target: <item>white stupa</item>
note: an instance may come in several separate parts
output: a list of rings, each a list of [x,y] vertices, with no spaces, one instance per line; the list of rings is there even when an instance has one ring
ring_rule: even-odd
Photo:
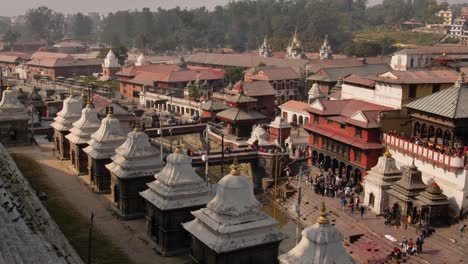
[[[28,118],[25,106],[18,101],[17,95],[17,91],[8,87],[3,92],[2,98],[0,102],[0,120],[8,120],[21,119]]]
[[[302,231],[302,237],[300,242],[292,249],[288,252],[278,257],[280,264],[349,264],[356,263],[352,257],[346,251],[343,246],[343,236],[334,226],[330,225],[330,221],[327,217],[325,205],[322,203],[321,215],[317,220],[315,224],[306,228]]]
[[[365,194],[364,199],[364,204],[368,206],[373,211],[377,214],[382,214],[389,205],[389,197],[387,192],[393,184],[397,181],[401,179],[402,175],[400,170],[396,166],[396,161],[392,156],[388,149],[383,156],[379,157],[377,165],[372,168],[371,169],[365,179],[364,186],[364,190]]]
[[[314,82],[311,88],[308,92],[308,100],[309,104],[310,104],[317,99],[325,98],[326,96],[321,93],[323,92],[321,92],[318,84]]]
[[[272,143],[270,143],[270,139],[269,134],[261,125],[254,125],[254,127],[252,131],[251,136],[247,141],[246,143],[250,145],[254,144],[257,140],[259,146],[263,146],[272,145]]]
[[[142,66],[147,64],[146,58],[143,53],[140,53],[138,58],[137,59],[136,63],[135,61],[135,66]]]
[[[278,243],[284,239],[286,236],[275,228],[276,221],[265,213],[260,210],[260,204],[255,197],[253,191],[253,185],[250,179],[240,173],[237,163],[236,161],[231,167],[231,172],[219,181],[216,195],[212,201],[208,203],[206,207],[192,213],[195,219],[182,225],[194,237],[205,245],[217,254],[230,252],[258,247],[267,244]]]
[[[102,66],[102,67],[109,68],[119,68],[120,66],[118,59],[112,50],[113,49],[109,49],[109,51],[106,57]]]
[[[124,179],[143,177],[150,175],[154,175],[161,168],[163,164],[159,157],[160,152],[150,144],[148,135],[142,131],[138,126],[133,131],[128,134],[125,142],[115,150],[115,154],[112,158],[113,162],[106,165],[106,168],[114,175],[119,178]]]
[[[143,198],[161,210],[167,210],[204,205],[210,201],[211,197],[209,193],[209,189],[203,180],[195,171],[191,164],[192,159],[188,156],[182,153],[180,147],[177,147],[174,153],[167,156],[166,160],[167,162],[163,169],[155,175],[156,180],[147,184],[148,189],[140,193]]]
[[[121,145],[125,140],[125,138],[121,130],[119,120],[113,117],[113,109],[109,107],[107,116],[101,122],[101,124],[98,130],[89,137],[91,138],[88,142],[89,146],[82,150],[90,156],[90,157],[96,160],[105,159],[110,159],[115,153],[115,149]]]
[[[96,111],[92,109],[89,101],[85,108],[82,109],[81,114],[81,118],[77,121],[72,124],[74,126],[70,130],[70,134],[65,136],[71,143],[76,144],[86,144],[91,138],[91,134],[97,131],[101,124],[101,122],[98,117]]]
[[[81,116],[82,107],[82,103],[77,96],[76,98],[71,92],[70,96],[63,101],[63,107],[61,111],[57,113],[57,115],[54,119],[55,122],[50,125],[58,131],[69,131],[73,127],[73,123],[77,121]]]

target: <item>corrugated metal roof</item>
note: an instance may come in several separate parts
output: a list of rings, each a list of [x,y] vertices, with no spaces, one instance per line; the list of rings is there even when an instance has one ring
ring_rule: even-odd
[[[453,86],[433,94],[416,100],[408,104],[407,103],[407,108],[415,110],[429,113],[452,119],[459,119],[468,118],[468,83],[461,83],[463,84]]]
[[[332,82],[336,82],[340,77],[344,78],[352,74],[362,76],[372,75],[376,74],[380,74],[391,70],[391,67],[387,64],[364,64],[366,65],[347,67],[343,67],[327,68],[321,69],[318,73],[311,76],[306,79],[312,80]]]

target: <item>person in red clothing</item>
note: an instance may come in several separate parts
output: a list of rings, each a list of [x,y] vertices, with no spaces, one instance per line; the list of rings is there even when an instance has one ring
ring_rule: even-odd
[[[408,255],[413,255],[413,254],[416,249],[414,247],[414,243],[412,239],[410,237],[410,239],[408,243],[408,247],[407,252]]]

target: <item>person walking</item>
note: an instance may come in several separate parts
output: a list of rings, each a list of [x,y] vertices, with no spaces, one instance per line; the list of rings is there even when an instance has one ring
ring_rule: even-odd
[[[463,225],[460,225],[459,229],[460,237],[463,237],[463,233],[464,233],[466,225],[465,224],[461,224]]]
[[[422,253],[422,246],[424,242],[424,240],[422,236],[419,236],[416,241],[417,253],[420,254]]]
[[[361,218],[363,218],[363,216],[365,212],[365,208],[362,204],[360,207]]]
[[[407,252],[408,248],[408,241],[406,237],[404,236],[403,236],[401,244],[401,249],[402,247],[403,252]]]
[[[346,207],[347,203],[347,201],[345,197],[342,197],[341,202],[342,210],[344,211]]]

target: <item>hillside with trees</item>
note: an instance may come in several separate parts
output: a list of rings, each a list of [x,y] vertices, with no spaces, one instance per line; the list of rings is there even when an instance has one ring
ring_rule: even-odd
[[[306,50],[317,50],[323,42],[324,37],[327,33],[334,50],[340,52],[346,51],[349,55],[357,55],[370,50],[372,54],[392,52],[389,46],[398,41],[388,35],[368,43],[357,43],[362,41],[355,37],[355,32],[364,32],[370,28],[378,27],[393,30],[403,22],[410,19],[430,23],[437,22],[439,18],[435,16],[436,12],[447,7],[446,3],[438,4],[436,0],[384,0],[382,4],[368,7],[366,0],[240,0],[209,10],[203,7],[192,9],[158,9],[153,11],[148,8],[130,11],[121,11],[107,14],[101,22],[98,32],[92,34],[91,23],[87,17],[79,13],[68,22],[64,21],[64,16],[46,7],[31,9],[26,13],[26,29],[12,30],[24,38],[41,39],[51,43],[62,38],[64,34],[64,28],[70,28],[71,37],[90,42],[102,42],[117,47],[122,46],[159,52],[173,51],[177,47],[182,47],[185,51],[199,48],[210,49],[221,47],[230,47],[237,51],[256,49],[265,35],[269,36],[274,50],[284,50],[296,28]]]

